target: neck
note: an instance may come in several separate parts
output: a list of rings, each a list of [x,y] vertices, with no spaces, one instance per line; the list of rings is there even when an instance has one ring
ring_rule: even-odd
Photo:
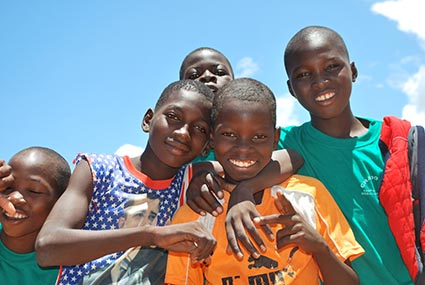
[[[136,157],[131,159],[133,163],[137,170],[143,173],[153,180],[162,180],[169,179],[175,176],[180,168],[171,167],[167,165],[162,162],[154,155],[152,151],[144,151],[140,157]]]
[[[328,119],[322,119],[312,116],[311,118],[311,122],[314,127],[324,133],[332,137],[339,138],[352,138],[360,136],[366,133],[368,129],[366,122],[362,122],[353,115],[350,110],[349,114],[344,115],[339,117]]]
[[[14,252],[19,254],[23,254],[30,253],[35,251],[35,243],[36,237],[38,233],[33,233],[26,235],[22,237],[12,237],[5,234],[4,230],[1,231],[0,237],[4,245],[10,250]]]

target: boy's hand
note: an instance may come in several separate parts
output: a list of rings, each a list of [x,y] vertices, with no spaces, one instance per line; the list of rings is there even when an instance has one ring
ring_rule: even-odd
[[[192,178],[188,187],[186,195],[187,203],[190,208],[194,211],[204,216],[207,212],[214,216],[216,216],[222,213],[223,209],[218,199],[223,198],[223,189],[227,191],[231,192],[235,186],[226,182],[221,176],[212,171],[204,170],[196,173]]]
[[[296,213],[290,202],[278,191],[278,196],[275,202],[277,207],[281,212],[281,214],[275,214],[256,218],[255,222],[260,225],[267,224],[281,224],[285,227],[276,233],[277,248],[279,249],[291,244],[295,244],[306,253],[314,255],[323,251],[327,246],[326,242],[320,234],[309,224],[305,221],[303,217]]]
[[[160,227],[158,227],[160,237],[155,240],[157,246],[170,250],[178,252],[185,252],[190,254],[192,263],[201,262],[208,259],[211,256],[216,245],[216,241],[212,234],[206,229],[202,223],[198,221],[192,222]]]
[[[15,214],[16,210],[14,206],[9,200],[6,196],[3,195],[2,191],[6,190],[13,183],[14,179],[12,175],[12,170],[10,166],[5,161],[0,159],[0,208],[1,208],[5,211],[10,214]]]
[[[249,190],[244,189],[244,185],[240,184],[233,191],[230,199],[225,223],[228,242],[228,252],[233,251],[238,259],[242,259],[243,255],[238,243],[239,241],[254,258],[258,258],[260,255],[257,249],[253,244],[247,234],[247,231],[255,243],[262,252],[266,251],[266,248],[262,239],[261,238],[253,221],[254,217],[259,217],[260,215],[255,206],[253,194]],[[272,241],[274,237],[270,227],[268,224],[261,225],[263,230]]]

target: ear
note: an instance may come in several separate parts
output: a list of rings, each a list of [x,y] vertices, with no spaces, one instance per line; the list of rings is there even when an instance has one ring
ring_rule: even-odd
[[[150,107],[146,112],[143,118],[142,125],[142,130],[147,133],[149,132],[150,128],[151,121],[154,115],[154,112]]]
[[[280,137],[280,132],[281,128],[279,127],[275,129],[274,136],[274,148],[276,151]]]
[[[352,76],[352,82],[355,82],[358,76],[358,71],[356,67],[354,62],[352,62],[350,66],[351,66]]]
[[[291,86],[290,80],[287,80],[287,86],[290,93],[294,98],[298,98],[297,97],[294,92]]]

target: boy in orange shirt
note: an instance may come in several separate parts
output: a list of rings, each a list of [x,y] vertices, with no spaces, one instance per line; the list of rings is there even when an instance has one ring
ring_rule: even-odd
[[[214,217],[210,215],[200,217],[187,206],[183,206],[176,214],[172,223],[176,224],[200,219],[210,229],[217,240],[216,250],[208,263],[191,264],[188,254],[172,252],[169,253],[165,283],[173,284],[319,284],[321,278],[327,285],[338,284],[358,284],[358,277],[349,265],[351,260],[362,254],[363,250],[356,241],[347,222],[331,196],[320,182],[313,178],[294,175],[280,185],[257,193],[255,197],[256,207],[262,218],[255,218],[259,225],[269,224],[275,237],[275,241],[268,239],[263,231],[261,233],[267,249],[254,259],[244,248],[244,255],[235,256],[226,252],[225,214]],[[276,105],[274,95],[264,84],[251,79],[236,79],[225,85],[215,97],[212,112],[212,125],[211,146],[214,147],[216,157],[224,169],[224,177],[227,182],[234,184],[255,177],[270,161],[272,153],[276,146],[279,138],[279,129],[275,127],[276,117]],[[225,192],[223,207],[226,212],[229,194]]]

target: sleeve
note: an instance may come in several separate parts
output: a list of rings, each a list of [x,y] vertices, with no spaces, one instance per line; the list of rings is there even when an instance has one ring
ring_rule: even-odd
[[[339,208],[332,196],[321,182],[315,179],[316,188],[315,203],[317,219],[317,228],[328,244],[331,249],[342,262],[348,259],[352,261],[363,254],[364,250],[356,240],[352,231],[345,217]]]
[[[170,251],[168,255],[167,267],[166,271],[165,284],[183,285],[184,284],[192,284],[194,285],[203,284],[203,270],[201,264],[193,264],[191,263],[189,254],[185,253],[179,253]],[[172,224],[176,224],[188,222],[196,220],[199,216],[194,212],[186,204],[177,211],[173,219]]]

